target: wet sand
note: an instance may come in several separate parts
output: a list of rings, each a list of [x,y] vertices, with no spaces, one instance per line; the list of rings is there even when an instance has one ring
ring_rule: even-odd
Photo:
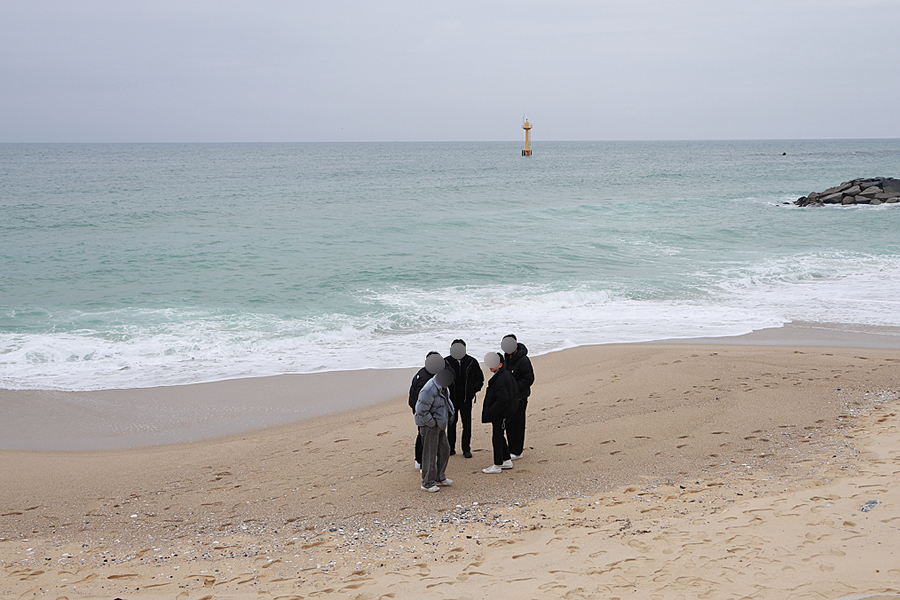
[[[107,450],[207,440],[340,412],[387,401],[406,386],[417,369],[385,369],[273,376],[187,385],[133,389],[70,392],[0,390],[0,410],[5,415],[0,427],[0,450]]]
[[[489,476],[480,471],[491,462],[489,425],[474,424],[472,460],[453,455],[447,472],[455,484],[434,495],[422,492],[411,459],[415,430],[405,397],[409,377],[387,402],[223,438],[176,445],[89,452],[0,451],[0,597],[93,598],[315,598],[486,598],[833,598],[900,594],[896,539],[900,539],[900,416],[900,349],[691,343],[615,345],[579,348],[534,358],[537,381],[530,401],[525,454],[511,471]],[[365,387],[366,372],[344,373],[349,387]],[[269,393],[292,394],[289,386]]]

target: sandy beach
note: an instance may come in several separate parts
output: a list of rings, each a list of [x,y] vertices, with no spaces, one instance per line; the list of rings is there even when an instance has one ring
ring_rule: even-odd
[[[455,483],[436,494],[422,493],[412,457],[415,430],[405,397],[408,381],[385,402],[270,428],[193,443],[88,452],[0,450],[0,598],[478,598],[819,599],[900,597],[900,415],[900,350],[889,348],[705,344],[638,344],[583,347],[533,358],[537,378],[529,405],[525,453],[512,470],[493,476],[480,471],[491,462],[489,425],[474,423],[473,458],[451,457],[448,473]],[[365,372],[349,372],[349,388],[375,381]],[[273,394],[289,394],[291,386],[259,381]]]

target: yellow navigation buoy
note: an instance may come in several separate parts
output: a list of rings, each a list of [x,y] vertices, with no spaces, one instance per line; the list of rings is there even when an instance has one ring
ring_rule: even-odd
[[[522,152],[522,156],[532,156],[532,151],[530,148],[530,131],[532,128],[532,126],[528,120],[526,119],[523,125],[523,129],[525,130],[525,147]]]

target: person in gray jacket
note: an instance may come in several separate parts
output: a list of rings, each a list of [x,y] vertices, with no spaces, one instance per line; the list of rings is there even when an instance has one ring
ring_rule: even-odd
[[[449,445],[446,434],[447,425],[454,412],[454,408],[449,396],[449,386],[453,383],[455,376],[451,369],[444,368],[426,383],[419,394],[415,408],[415,422],[422,438],[422,480],[421,489],[428,492],[438,492],[441,486],[448,486],[453,483],[446,475],[445,471],[449,460]]]
[[[426,383],[446,365],[439,352],[435,351],[430,351],[426,357],[425,366],[420,369],[413,378],[410,387],[408,404],[414,415],[419,394]],[[421,471],[422,451],[422,439],[417,429],[417,434],[414,448],[415,454],[415,468]]]

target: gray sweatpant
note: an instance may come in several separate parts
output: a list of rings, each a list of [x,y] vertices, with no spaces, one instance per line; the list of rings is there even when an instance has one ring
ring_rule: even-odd
[[[422,486],[426,488],[432,487],[438,482],[446,479],[445,471],[449,460],[449,453],[450,449],[445,430],[436,426],[430,427],[420,425],[419,430],[423,444],[421,465],[422,469]]]

